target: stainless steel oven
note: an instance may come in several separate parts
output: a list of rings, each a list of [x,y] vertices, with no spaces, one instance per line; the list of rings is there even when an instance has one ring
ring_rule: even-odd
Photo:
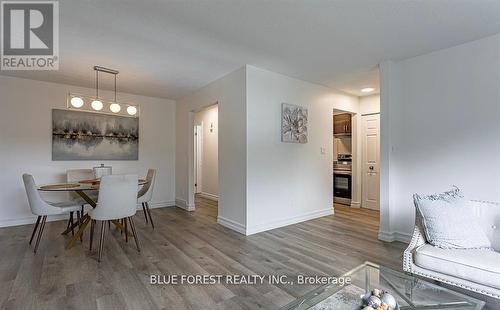
[[[351,204],[351,200],[352,176],[351,171],[334,170],[333,178],[334,188],[334,202],[349,205]]]
[[[334,202],[347,205],[351,205],[352,191],[352,159],[350,154],[339,154],[337,160],[334,164],[333,177],[333,182]]]

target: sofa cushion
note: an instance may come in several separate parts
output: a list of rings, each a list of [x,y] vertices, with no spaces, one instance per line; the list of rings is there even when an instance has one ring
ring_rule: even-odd
[[[500,253],[487,249],[443,249],[426,244],[415,250],[415,264],[422,268],[445,274],[480,284],[500,289]]]
[[[459,249],[490,248],[491,243],[481,225],[474,209],[467,205],[465,200],[457,187],[452,190],[438,194],[423,196],[414,193],[414,203],[417,210],[417,216],[419,216],[423,225],[425,235],[428,242],[433,245],[444,249],[455,248]]]

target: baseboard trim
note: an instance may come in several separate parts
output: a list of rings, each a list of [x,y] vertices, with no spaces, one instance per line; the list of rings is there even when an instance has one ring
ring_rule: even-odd
[[[161,202],[154,202],[148,203],[150,209],[162,208],[167,207],[174,207],[176,206],[176,202],[174,201],[165,201]],[[142,207],[139,203],[137,209],[138,210],[142,210]]]
[[[314,211],[291,217],[279,220],[269,222],[264,224],[256,225],[252,227],[247,227],[246,231],[246,235],[250,235],[265,231],[266,231],[294,224],[326,216],[335,214],[333,208],[329,208],[321,210]]]
[[[32,216],[22,217],[24,218],[12,219],[0,220],[0,227],[8,227],[26,225],[35,223],[37,219],[37,216],[33,215]],[[64,220],[68,220],[70,215],[66,214],[60,214],[62,215],[58,215],[48,216],[46,221],[49,222]]]
[[[392,242],[397,241],[405,243],[409,243],[411,239],[411,234],[399,232],[393,231],[395,232],[389,232],[379,231],[378,238],[379,240],[387,242]]]
[[[186,201],[186,200],[180,198],[176,198],[175,201],[175,206],[184,210],[189,211],[193,211],[195,210],[195,206],[193,205],[188,205]]]
[[[198,193],[199,196],[203,198],[218,202],[219,197],[217,196],[219,195],[216,195],[204,192],[202,192]]]
[[[21,217],[23,218],[12,219],[0,220],[0,227],[8,227],[24,225],[33,224],[36,222],[38,216],[32,215],[31,216]],[[156,208],[171,207],[175,206],[175,201],[164,201],[162,202],[153,202],[149,203],[150,209]],[[47,222],[59,221],[62,220],[68,220],[69,216],[68,214],[61,214],[59,215],[47,216]],[[141,210],[142,206],[138,205],[137,210]]]
[[[217,223],[228,228],[244,235],[246,235],[246,226],[242,224],[232,220],[219,216],[217,218]]]
[[[350,207],[353,208],[361,208],[361,202],[356,202],[352,201]]]

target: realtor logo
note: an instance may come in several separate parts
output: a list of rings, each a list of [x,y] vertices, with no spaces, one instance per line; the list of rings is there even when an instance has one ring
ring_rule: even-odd
[[[59,64],[59,13],[57,1],[1,1],[1,70],[58,70]]]

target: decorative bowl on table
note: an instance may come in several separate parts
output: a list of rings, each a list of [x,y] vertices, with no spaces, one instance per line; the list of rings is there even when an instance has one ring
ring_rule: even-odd
[[[374,288],[371,292],[361,296],[362,304],[360,308],[362,310],[400,310],[399,306],[395,298],[391,294],[386,291]]]

